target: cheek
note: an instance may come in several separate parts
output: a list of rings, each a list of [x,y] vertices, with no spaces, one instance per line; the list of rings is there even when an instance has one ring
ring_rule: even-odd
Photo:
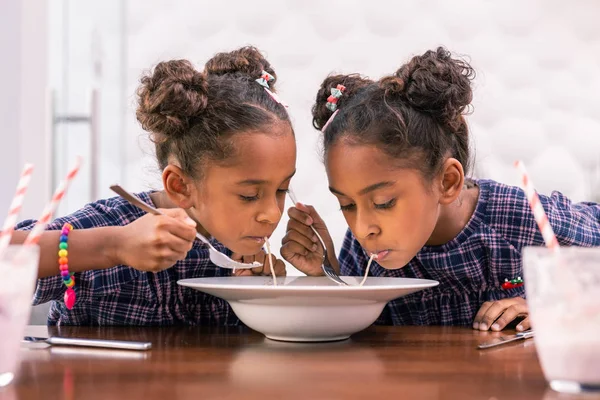
[[[196,216],[205,229],[214,235],[218,232],[222,232],[232,231],[239,225],[239,221],[244,220],[240,214],[241,207],[237,204],[232,204],[235,198],[219,196],[215,197],[208,195],[201,198],[197,204],[196,211]]]
[[[281,194],[283,195],[278,195],[277,202],[281,213],[283,214],[286,208],[287,194]],[[291,207],[292,205],[291,199],[289,203],[287,203],[287,207]]]
[[[439,210],[438,204],[431,201],[420,203],[420,205],[415,211],[413,215],[413,229],[415,233],[419,233],[414,237],[419,239],[421,245],[424,245],[434,231],[437,222]]]
[[[386,231],[390,234],[397,234],[411,241],[426,241],[433,231],[437,220],[438,205],[429,199],[425,200],[421,199],[418,201],[411,201],[398,208],[398,209],[391,218],[387,218],[389,222]]]
[[[222,203],[215,206],[213,210],[205,215],[203,215],[204,219],[200,221],[204,228],[218,241],[233,251],[238,252],[248,250],[243,248],[239,248],[239,239],[247,229],[248,224],[243,222],[251,220],[249,216],[240,211],[239,207],[230,211],[231,210]]]
[[[344,211],[342,212],[345,220],[352,232],[355,232],[356,217],[354,216],[357,214],[349,212],[344,212]]]

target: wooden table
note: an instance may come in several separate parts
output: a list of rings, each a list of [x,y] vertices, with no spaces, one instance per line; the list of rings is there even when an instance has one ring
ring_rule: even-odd
[[[0,393],[1,400],[48,399],[203,399],[366,399],[383,398],[406,399],[564,399],[548,389],[540,367],[532,339],[487,350],[477,350],[476,345],[499,334],[456,327],[372,327],[344,342],[307,344],[275,342],[245,328],[208,328],[186,327],[162,328],[76,327],[41,327],[29,326],[26,334],[151,341],[154,349],[146,352],[89,349],[69,347],[23,348],[21,371],[14,385]]]

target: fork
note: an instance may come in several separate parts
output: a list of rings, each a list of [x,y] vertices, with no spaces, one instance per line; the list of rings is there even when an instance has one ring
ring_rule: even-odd
[[[237,262],[215,249],[211,243],[204,236],[197,232],[196,233],[196,237],[202,242],[208,245],[210,260],[216,265],[222,268],[231,269],[250,269],[262,266],[262,264],[256,261],[251,264]],[[118,185],[113,185],[109,188],[132,204],[151,214],[158,215],[164,215],[163,213],[143,201],[136,196],[130,193]]]
[[[321,266],[324,273],[326,277],[340,285],[349,285],[344,281],[343,281],[333,268],[328,258],[327,250],[324,242],[321,236],[312,225],[310,227],[317,237],[321,244],[323,248],[323,257]],[[297,199],[291,187],[289,187],[287,192],[294,205],[298,203]]]

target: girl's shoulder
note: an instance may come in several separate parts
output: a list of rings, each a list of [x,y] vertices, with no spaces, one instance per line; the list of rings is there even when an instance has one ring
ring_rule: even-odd
[[[490,180],[482,180],[474,181],[480,189],[479,200],[477,210],[481,219],[491,233],[500,236],[517,248],[533,243],[536,234],[536,227],[532,212],[525,194],[523,190],[517,187]]]
[[[133,215],[140,216],[145,214],[146,212],[128,202],[127,200],[119,196],[102,199],[90,203],[78,211],[89,209],[94,210],[100,213],[111,213],[116,216],[121,215]],[[153,202],[151,198],[152,191],[134,193],[138,198],[149,205],[153,205]]]
[[[521,188],[501,183],[493,180],[485,179],[473,181],[479,187],[480,193],[480,197],[479,202],[485,203],[485,218],[489,223],[499,217],[516,212],[520,214],[523,210],[527,210],[529,206],[524,192]],[[478,204],[478,209],[480,208]]]
[[[47,230],[54,230],[61,229],[64,223],[70,223],[77,229],[84,229],[96,227],[126,225],[134,221],[144,215],[144,211],[132,205],[126,200],[119,196],[100,200],[89,203],[80,209],[70,214],[55,219],[47,226]],[[32,228],[36,221],[34,220],[25,220],[18,224],[16,229],[24,230],[28,230]],[[150,196],[151,192],[142,192],[135,194],[143,201],[152,204]]]

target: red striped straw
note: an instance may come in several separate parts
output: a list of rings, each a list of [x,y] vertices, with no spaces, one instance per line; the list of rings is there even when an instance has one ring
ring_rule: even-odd
[[[554,251],[559,251],[559,244],[547,217],[540,200],[536,192],[522,161],[516,161],[514,164],[520,173],[521,183],[521,187],[525,192],[536,221],[540,230],[546,246]]]
[[[0,232],[0,255],[7,248],[10,242],[18,216],[22,208],[24,197],[31,179],[34,167],[32,164],[26,164],[23,169],[17,186],[17,189],[10,206],[8,215]]]
[[[53,196],[50,202],[46,207],[30,233],[25,240],[24,245],[31,245],[38,244],[39,240],[47,225],[52,219],[53,215],[66,192],[70,184],[77,174],[80,168],[81,162],[81,157],[77,157],[73,168],[68,173],[65,179],[60,183]]]

